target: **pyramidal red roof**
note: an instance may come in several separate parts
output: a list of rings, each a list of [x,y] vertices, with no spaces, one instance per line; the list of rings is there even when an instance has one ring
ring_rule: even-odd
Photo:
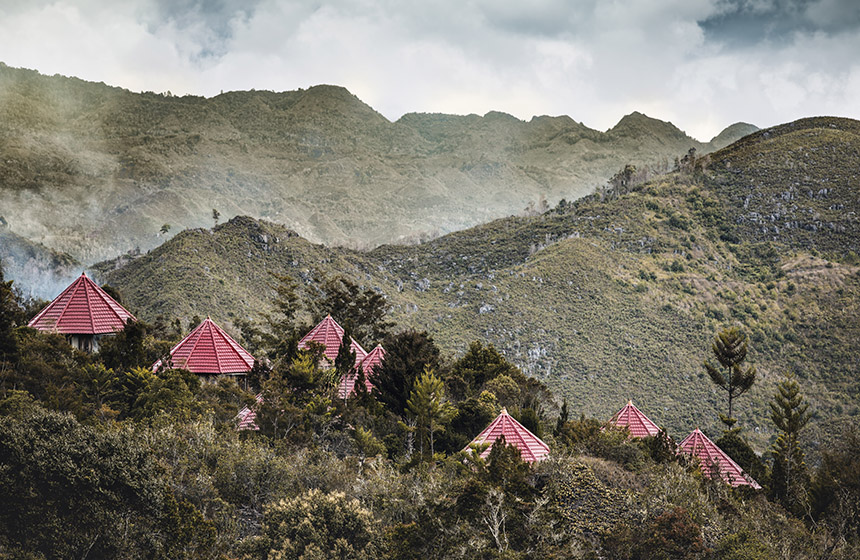
[[[372,389],[373,385],[370,378],[375,368],[381,364],[384,359],[385,351],[381,345],[378,345],[368,353],[358,366],[364,371],[365,377],[365,386],[368,392]],[[358,371],[345,375],[340,380],[338,391],[340,399],[346,399],[355,391],[355,385],[358,375]]]
[[[193,373],[214,375],[219,374],[239,374],[248,372],[252,369],[254,362],[254,357],[242,347],[208,317],[170,351],[172,366],[179,369],[185,369]],[[153,365],[153,372],[163,365],[161,359]]]
[[[244,405],[237,414],[235,419],[237,423],[236,431],[240,431],[249,430],[258,431],[259,427],[256,421],[257,414],[254,410]]]
[[[122,330],[129,319],[135,322],[136,318],[83,273],[27,324],[28,326],[42,331],[58,332],[64,334],[80,334],[93,335],[111,333]]]
[[[628,403],[610,419],[609,424],[622,428],[629,428],[629,433],[631,438],[640,438],[656,436],[659,431],[658,426],[653,422],[632,403],[632,401],[628,401]]]
[[[257,410],[256,410],[263,401],[262,393],[260,393],[255,396],[256,404],[251,408],[244,406],[240,409],[235,418],[237,424],[236,429],[238,431],[250,430],[259,431],[259,426],[256,421],[257,417]]]
[[[472,444],[491,443],[489,447],[481,454],[481,458],[487,458],[493,445],[500,437],[504,436],[506,444],[515,446],[519,450],[523,460],[530,463],[545,459],[549,453],[549,446],[508,414],[504,407],[500,413],[463,451],[467,451]]]
[[[697,428],[682,441],[678,448],[679,453],[683,452],[696,457],[700,460],[703,474],[709,478],[711,477],[711,466],[715,467],[723,480],[734,487],[748,485],[756,489],[762,488],[754,479],[744,472],[742,468]]]
[[[310,331],[299,341],[298,346],[300,350],[306,349],[311,341],[325,346],[324,356],[330,363],[334,363],[338,353],[344,334],[344,329],[328,314],[323,320]],[[358,342],[351,338],[351,350],[355,352],[356,356],[355,366],[360,365],[362,361],[367,356],[367,352],[362,348]]]

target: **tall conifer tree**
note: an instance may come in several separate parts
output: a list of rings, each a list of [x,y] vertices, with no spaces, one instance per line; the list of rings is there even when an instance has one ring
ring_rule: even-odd
[[[431,367],[425,367],[423,373],[415,382],[414,387],[407,402],[408,409],[414,416],[421,439],[421,447],[423,452],[425,439],[429,442],[430,457],[432,458],[435,452],[435,433],[444,427],[450,420],[456,410],[446,399],[444,384]]]
[[[781,502],[785,508],[799,516],[807,509],[808,501],[809,474],[804,460],[804,454],[799,443],[799,432],[810,421],[809,404],[805,402],[798,383],[792,374],[786,374],[785,378],[779,385],[771,403],[771,418],[780,432],[771,452],[773,458],[772,481],[771,493],[773,498]]]
[[[718,333],[712,346],[712,351],[718,363],[717,367],[708,361],[704,361],[704,367],[713,382],[721,389],[726,392],[728,399],[728,415],[720,414],[720,418],[729,429],[735,424],[736,420],[733,415],[733,401],[748,391],[754,383],[757,369],[753,366],[743,369],[742,365],[746,359],[748,349],[746,336],[736,327],[729,327]]]

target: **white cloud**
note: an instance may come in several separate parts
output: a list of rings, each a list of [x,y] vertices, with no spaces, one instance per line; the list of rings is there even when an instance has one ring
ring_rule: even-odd
[[[7,64],[105,82],[131,89],[214,95],[223,90],[254,89],[288,90],[323,83],[341,84],[392,120],[411,110],[477,114],[500,109],[525,119],[537,114],[566,114],[599,130],[611,127],[622,115],[637,110],[672,122],[698,138],[707,139],[738,119],[766,126],[807,115],[828,113],[860,118],[857,54],[860,48],[855,4],[842,0],[819,0],[798,11],[782,1],[662,0],[651,2],[541,0],[535,3],[496,0],[454,1],[409,4],[388,0],[341,0],[334,2],[210,0],[110,2],[98,0],[44,0],[0,5],[0,53]],[[780,29],[794,29],[776,41],[748,30],[742,16],[783,15]]]

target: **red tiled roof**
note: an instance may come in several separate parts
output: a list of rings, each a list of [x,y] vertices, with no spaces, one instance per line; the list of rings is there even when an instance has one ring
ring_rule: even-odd
[[[125,309],[83,273],[27,324],[28,326],[42,331],[58,332],[64,334],[82,334],[91,335],[111,333],[124,329],[128,320],[136,321],[135,317]]]
[[[237,422],[237,431],[250,430],[259,431],[259,426],[256,421],[257,415],[256,409],[263,401],[262,393],[260,393],[255,396],[256,403],[252,409],[247,406],[243,406],[239,411],[235,419]]]
[[[256,412],[246,406],[243,406],[236,416],[237,424],[236,431],[251,430],[258,431],[259,427],[256,422]]]
[[[507,444],[515,446],[520,452],[522,460],[530,463],[545,459],[549,453],[549,446],[507,413],[504,407],[500,413],[463,451],[467,451],[472,444],[491,443],[489,447],[480,455],[485,459],[489,454],[493,444],[503,435]]]
[[[631,402],[633,401],[629,401],[626,405],[612,417],[608,423],[616,426],[620,428],[629,428],[630,438],[635,438],[654,437],[659,431],[658,426],[654,423]]]
[[[384,359],[385,351],[381,345],[377,345],[374,349],[370,351],[358,366],[364,371],[365,377],[365,386],[368,392],[372,389],[373,385],[370,378],[375,368],[382,363]],[[343,376],[340,381],[338,390],[339,398],[346,399],[354,392],[355,385],[358,375],[357,371]]]
[[[239,374],[248,372],[252,369],[255,358],[208,317],[170,351],[172,366],[179,369],[185,369],[193,373],[214,375],[219,374]],[[153,366],[154,372],[162,365],[162,361],[158,360]]]
[[[306,349],[310,342],[321,344],[325,347],[324,356],[332,365],[338,354],[345,330],[328,314],[323,320],[310,331],[299,341],[298,346],[300,350]],[[355,352],[356,356],[355,365],[359,365],[363,359],[367,356],[367,352],[362,348],[358,342],[351,338],[351,350]]]
[[[716,467],[717,471],[722,479],[733,487],[748,485],[758,490],[762,487],[723,451],[697,428],[682,441],[678,448],[678,452],[697,457],[701,463],[702,472],[706,477],[711,478],[711,466]]]

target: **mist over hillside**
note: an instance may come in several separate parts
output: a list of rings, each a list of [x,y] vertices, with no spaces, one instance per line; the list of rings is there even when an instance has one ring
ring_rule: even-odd
[[[34,243],[10,231],[7,227],[0,225],[0,263],[6,280],[13,280],[16,287],[25,298],[50,299],[58,294],[81,273],[82,265],[75,259],[66,254],[54,251],[40,244]]]
[[[607,132],[594,131],[568,117],[536,117],[526,122],[502,113],[471,115],[408,114],[392,123],[341,87],[326,86],[281,93],[262,91],[230,92],[210,98],[130,91],[57,75],[50,77],[0,64],[0,210],[13,232],[89,264],[137,248],[146,251],[165,241],[162,226],[169,225],[168,237],[185,228],[213,226],[213,208],[225,219],[244,214],[284,224],[313,242],[368,248],[384,243],[414,242],[543,206],[588,195],[626,164],[665,170],[692,147],[704,154],[755,130],[752,125],[734,124],[708,143],[697,142],[672,125],[633,112]]]

